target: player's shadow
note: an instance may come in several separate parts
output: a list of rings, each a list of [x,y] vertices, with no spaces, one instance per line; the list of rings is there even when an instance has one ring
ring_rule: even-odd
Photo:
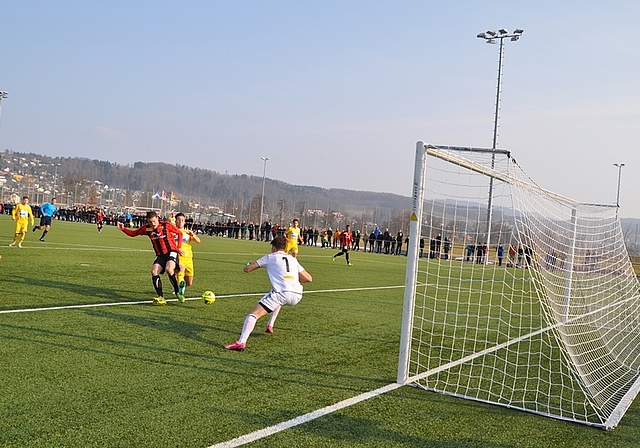
[[[65,295],[74,294],[87,297],[98,298],[106,302],[137,301],[132,299],[130,292],[125,292],[126,296],[116,290],[102,287],[98,287],[62,281],[49,278],[46,279],[34,277],[20,276],[13,275],[9,273],[3,275],[0,279],[0,284],[5,283],[12,286],[9,288],[1,288],[9,291],[17,285],[25,285],[38,287],[43,293],[48,289],[57,289],[63,291]],[[56,306],[63,305],[56,302]]]
[[[143,317],[130,314],[120,314],[115,312],[102,309],[85,309],[84,311],[87,315],[98,318],[116,320],[129,325],[135,325],[149,329],[149,328],[165,332],[170,332],[182,337],[206,344],[212,344],[212,341],[201,336],[205,330],[210,330],[211,327],[193,323],[183,320],[178,320],[164,314],[159,314]]]

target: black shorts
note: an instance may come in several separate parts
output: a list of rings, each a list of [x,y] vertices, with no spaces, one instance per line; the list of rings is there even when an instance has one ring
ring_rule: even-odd
[[[50,226],[52,221],[52,217],[43,215],[40,219],[40,226]]]
[[[157,264],[161,266],[163,268],[162,269],[161,273],[165,273],[166,265],[168,261],[174,261],[177,267],[179,265],[178,254],[177,252],[169,252],[171,253],[156,256],[156,257],[153,264]]]
[[[269,309],[267,306],[260,302],[257,303],[269,314],[273,312],[273,310]]]
[[[349,246],[342,246],[342,253],[347,253],[349,250]]]

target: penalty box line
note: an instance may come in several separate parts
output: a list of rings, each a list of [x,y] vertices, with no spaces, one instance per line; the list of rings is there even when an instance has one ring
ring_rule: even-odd
[[[153,300],[147,300],[143,301],[132,301],[105,303],[100,303],[76,305],[59,306],[5,310],[0,310],[0,314],[10,314],[31,312],[89,308],[97,307],[133,305],[152,304]],[[370,290],[378,290],[403,288],[404,285],[388,286],[373,287],[355,288],[335,289],[327,290],[305,291],[304,294],[325,293],[346,292]],[[216,299],[222,299],[236,297],[262,297],[265,293],[257,293],[232,294],[216,296]],[[184,299],[190,301],[197,300],[201,300],[201,297],[193,297]],[[177,302],[177,298],[166,299],[167,302]]]
[[[308,413],[287,421],[249,433],[231,440],[213,445],[207,448],[228,448],[235,447],[250,443],[272,435],[282,431],[308,422],[342,409],[380,395],[384,393],[392,391],[403,386],[403,384],[396,383],[392,383],[388,385],[339,402],[315,411]]]

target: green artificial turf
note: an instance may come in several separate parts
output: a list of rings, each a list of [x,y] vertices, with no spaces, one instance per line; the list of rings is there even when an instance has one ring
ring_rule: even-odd
[[[243,265],[270,251],[266,243],[205,236],[194,249],[196,277],[185,304],[170,301],[164,308],[149,305],[154,293],[149,272],[154,255],[148,237],[129,238],[113,227],[106,227],[100,235],[91,224],[55,221],[45,243],[38,242],[39,233],[29,233],[22,249],[9,247],[14,225],[7,215],[0,215],[0,393],[0,447],[207,447],[302,415],[395,382],[396,376],[406,257],[351,252],[352,268],[341,257],[332,263],[333,250],[301,247],[299,260],[314,278],[299,306],[282,309],[273,335],[264,334],[265,320],[259,321],[244,353],[228,352],[222,346],[237,339],[245,316],[270,285],[264,271],[243,274]],[[251,446],[324,446],[517,447],[634,447],[640,446],[640,403],[633,404],[617,428],[611,432],[427,392],[411,387],[403,387],[255,442]],[[211,306],[197,299],[204,290],[214,290],[218,300]],[[41,310],[48,307],[115,304],[111,305]],[[171,299],[169,281],[163,276],[166,299]],[[36,310],[16,313],[10,310]]]

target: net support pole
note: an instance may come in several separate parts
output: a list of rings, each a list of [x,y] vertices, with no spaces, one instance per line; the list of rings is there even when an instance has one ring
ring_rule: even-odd
[[[575,207],[572,208],[571,223],[572,232],[571,237],[571,244],[568,251],[567,268],[567,272],[565,281],[564,298],[561,320],[564,324],[569,317],[569,312],[573,274],[575,259],[575,252],[577,233],[577,211]]]
[[[412,209],[409,226],[409,243],[407,249],[407,260],[403,309],[397,383],[404,384],[408,377],[415,299],[419,254],[419,242],[421,235],[421,226],[423,206],[424,185],[426,162],[426,144],[419,140],[416,145],[414,176],[412,190]]]

